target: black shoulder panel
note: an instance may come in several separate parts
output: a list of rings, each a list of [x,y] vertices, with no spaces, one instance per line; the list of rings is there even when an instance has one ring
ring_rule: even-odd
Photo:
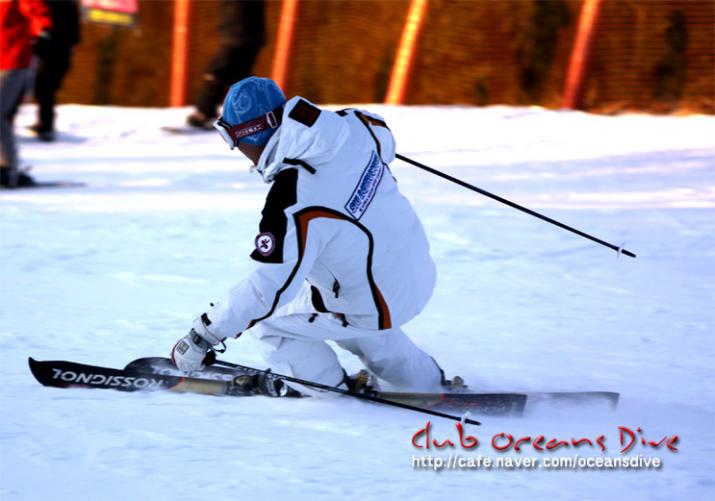
[[[275,178],[272,186],[267,196],[265,205],[262,211],[262,218],[259,225],[260,232],[255,239],[255,249],[251,254],[251,258],[257,261],[268,263],[282,263],[284,241],[287,229],[287,220],[284,210],[297,202],[297,185],[298,173],[297,169],[289,169],[280,172]]]
[[[320,115],[321,110],[301,98],[290,112],[289,115],[290,118],[310,127],[315,123]]]

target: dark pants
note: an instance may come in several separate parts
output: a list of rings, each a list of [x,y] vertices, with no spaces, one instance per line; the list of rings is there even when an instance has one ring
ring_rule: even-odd
[[[0,71],[0,167],[4,169],[8,169],[14,172],[17,168],[18,164],[18,160],[17,147],[13,128],[14,124],[14,120],[24,93],[27,87],[29,69],[25,68],[20,69],[4,70]]]
[[[55,108],[55,97],[67,72],[70,67],[72,48],[67,48],[57,47],[44,57],[39,58],[35,84],[35,97],[39,105],[38,114],[38,132],[54,130]]]
[[[259,49],[258,47],[222,47],[211,61],[204,75],[203,87],[197,103],[197,110],[212,118],[217,115],[217,107],[221,104],[230,85],[251,75],[251,70],[256,59]]]

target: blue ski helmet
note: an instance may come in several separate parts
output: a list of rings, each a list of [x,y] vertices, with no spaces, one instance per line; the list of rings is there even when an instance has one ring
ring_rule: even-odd
[[[232,126],[240,124],[260,117],[284,104],[286,99],[282,91],[272,79],[251,76],[236,83],[231,86],[225,98],[223,105],[223,120]],[[256,133],[239,139],[239,143],[244,143],[263,147],[277,129],[273,128]]]

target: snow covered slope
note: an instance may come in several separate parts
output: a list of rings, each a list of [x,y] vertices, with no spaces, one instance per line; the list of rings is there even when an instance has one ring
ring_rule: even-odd
[[[84,188],[0,192],[1,285],[0,500],[250,499],[712,499],[715,489],[715,117],[601,116],[527,108],[370,107],[385,116],[398,139],[397,151],[635,252],[639,258],[629,259],[397,161],[391,168],[424,221],[439,270],[438,288],[425,313],[405,327],[408,333],[452,374],[461,374],[474,390],[614,390],[623,394],[619,410],[534,409],[523,418],[483,418],[484,426],[467,430],[481,441],[477,449],[460,448],[454,423],[432,418],[432,438],[457,441],[455,448],[419,450],[410,442],[427,417],[345,399],[302,400],[236,399],[169,394],[154,395],[43,388],[31,378],[26,358],[68,360],[118,367],[139,356],[165,355],[208,302],[218,297],[245,273],[267,185],[248,171],[249,163],[212,133],[181,136],[162,132],[161,126],[181,123],[188,110],[152,110],[62,105],[58,111],[59,142],[45,145],[23,137],[20,152],[39,180],[69,179],[86,183]],[[465,458],[621,458],[661,458],[660,469],[460,469],[437,472],[413,467],[413,458],[444,458],[452,454]],[[605,437],[607,451],[587,445],[540,452],[526,445],[521,452],[496,452],[490,439],[498,433],[564,439]],[[637,445],[622,455],[618,427],[641,428],[648,441],[678,434],[677,452]],[[263,366],[249,335],[231,344],[226,359]],[[17,132],[33,121],[35,108],[23,107]],[[356,358],[340,353],[349,371],[360,367]]]

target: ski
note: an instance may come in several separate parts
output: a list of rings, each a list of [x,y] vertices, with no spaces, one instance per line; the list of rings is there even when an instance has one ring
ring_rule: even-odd
[[[432,393],[400,392],[378,392],[379,397],[392,401],[428,408],[460,412],[467,411],[489,415],[521,415],[526,408],[547,407],[565,407],[581,405],[590,406],[598,406],[615,409],[619,400],[619,393],[604,391],[554,392],[505,392],[473,393],[467,391]],[[231,364],[231,367],[212,365],[200,371],[189,373],[190,377],[214,379],[228,381],[238,375],[253,375],[263,371],[237,364]],[[167,357],[149,357],[135,360],[129,363],[125,368],[167,375],[178,375],[182,374]]]
[[[0,187],[0,191],[15,192],[27,190],[65,188],[81,188],[87,186],[84,183],[64,180],[50,181],[39,181],[35,180],[34,184],[28,185],[18,186],[10,188],[4,187]]]
[[[527,399],[527,395],[516,393],[470,393],[466,392],[438,393],[381,392],[376,392],[377,397],[397,403],[429,409],[462,413],[468,411],[475,414],[490,415],[522,415]],[[200,371],[188,373],[190,377],[228,381],[239,375],[254,375],[262,371],[246,366],[231,363],[231,367],[212,365]],[[139,358],[127,364],[126,369],[137,370],[144,372],[175,376],[182,374],[172,363],[170,359],[160,357]]]
[[[211,126],[204,128],[200,127],[196,127],[186,124],[182,125],[173,126],[169,125],[160,127],[162,131],[172,134],[185,135],[193,135],[211,132],[216,130]]]
[[[227,381],[212,379],[205,379],[145,372],[138,370],[115,369],[64,361],[39,361],[29,358],[29,364],[31,372],[38,382],[45,386],[60,388],[86,388],[109,389],[127,392],[150,391],[167,391],[232,396],[248,396],[254,394],[235,384],[233,380]]]
[[[613,409],[617,407],[619,396],[618,392],[596,391],[582,391],[580,392],[500,392],[478,393],[461,392],[449,393],[415,393],[381,392],[380,396],[391,401],[408,403],[413,405],[431,408],[456,409],[475,411],[490,415],[522,415],[525,410],[533,410],[537,408],[552,408],[561,407],[565,408],[578,406],[599,407]]]
[[[256,394],[256,390],[239,384],[240,376],[255,376],[266,371],[235,364],[230,367],[214,365],[200,371],[184,373],[175,368],[169,359],[160,357],[149,357],[131,361],[123,370],[64,361],[37,361],[30,358],[29,363],[32,374],[42,385],[60,388],[89,388],[110,389],[127,392],[146,391],[166,391],[223,396],[251,396]],[[475,393],[461,391],[440,393],[395,392],[377,392],[373,395],[361,396],[378,402],[384,400],[406,408],[418,408],[433,412],[446,411],[462,413],[468,412],[485,415],[522,415],[527,407],[543,405],[549,406],[602,405],[612,408],[617,406],[619,394],[614,392],[527,392]],[[289,393],[290,397],[299,397],[297,393]]]
[[[29,186],[19,187],[19,189],[31,188],[36,189],[59,188],[82,188],[87,186],[85,183],[66,180],[43,181],[39,181],[35,180],[35,183]]]
[[[376,396],[389,401],[429,409],[435,409],[454,412],[468,412],[486,415],[522,415],[527,398],[525,394],[507,393],[469,393],[465,392],[445,393],[407,393],[377,392]],[[210,379],[222,381],[229,381],[240,375],[254,375],[264,371],[241,365],[233,364],[232,368],[219,365],[208,366],[204,370],[187,373],[189,377]],[[126,365],[125,369],[157,374],[177,376],[182,374],[172,363],[169,358],[155,357],[137,359]]]
[[[110,389],[129,392],[146,391],[168,391],[205,394],[220,396],[248,396],[257,394],[256,387],[249,385],[244,387],[242,374],[235,374],[232,380],[202,378],[156,373],[133,369],[117,369],[88,365],[65,361],[46,361],[42,362],[29,358],[28,362],[33,375],[42,385],[60,388],[85,388]],[[482,424],[474,419],[452,415],[433,409],[420,408],[407,403],[387,400],[373,394],[364,394],[304,381],[303,383],[340,393],[364,400],[476,425]],[[278,380],[287,381],[289,377],[255,369],[250,370]],[[290,392],[284,397],[300,396]]]

